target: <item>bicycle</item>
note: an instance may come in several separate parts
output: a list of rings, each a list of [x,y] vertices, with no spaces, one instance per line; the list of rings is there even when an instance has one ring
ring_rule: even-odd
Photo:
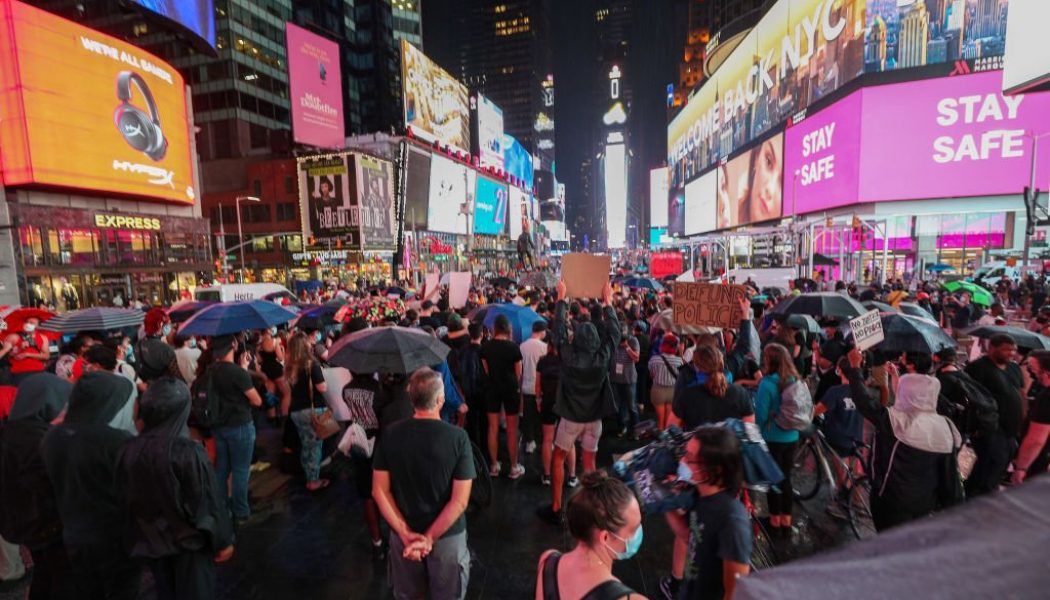
[[[740,499],[748,512],[752,527],[753,539],[750,563],[753,570],[759,570],[776,566],[780,561],[771,538],[766,528],[759,518],[757,510],[749,496],[749,489],[745,487],[740,494]]]
[[[493,486],[491,477],[489,471],[489,466],[484,453],[473,441],[471,445],[476,476],[471,487],[471,491],[469,505],[476,509],[480,509],[488,507],[491,503],[493,498]]]
[[[829,486],[832,498],[843,508],[845,518],[849,523],[854,536],[860,540],[863,536],[862,531],[871,521],[869,469],[865,455],[869,454],[867,445],[861,445],[846,457],[840,456],[830,445],[820,427],[816,427],[810,432],[806,432],[795,453],[792,474],[792,491],[795,498],[801,501],[815,498],[823,484]],[[844,474],[843,484],[838,483],[836,472]]]

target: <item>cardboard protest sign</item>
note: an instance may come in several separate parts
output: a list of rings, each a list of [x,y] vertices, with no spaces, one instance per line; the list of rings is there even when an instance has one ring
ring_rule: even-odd
[[[694,283],[674,282],[673,323],[676,327],[705,327],[734,328],[738,327],[742,319],[747,318],[747,313],[741,310],[740,300],[749,298],[746,286],[714,283]]]
[[[435,299],[434,293],[440,284],[440,273],[428,273],[425,280],[424,293],[421,300],[431,299]]]
[[[566,285],[568,298],[601,298],[605,285],[609,282],[609,272],[611,264],[611,257],[607,255],[597,255],[582,253],[570,253],[562,257],[562,278]]]
[[[852,330],[855,344],[858,349],[862,351],[866,350],[880,343],[884,340],[884,334],[880,314],[878,310],[872,310],[849,321]]]
[[[472,281],[472,274],[469,272],[454,272],[449,274],[449,304],[452,309],[458,309],[466,306],[467,300],[469,296],[470,288]]]

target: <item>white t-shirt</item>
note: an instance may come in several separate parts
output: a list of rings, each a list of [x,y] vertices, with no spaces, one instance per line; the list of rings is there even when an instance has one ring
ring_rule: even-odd
[[[175,350],[176,359],[179,371],[182,376],[188,385],[192,384],[195,380],[198,363],[201,352],[200,348],[192,348],[188,346],[184,346]]]
[[[520,344],[520,349],[522,356],[522,369],[521,390],[523,394],[530,395],[535,394],[535,382],[537,365],[540,359],[547,354],[547,344],[539,339],[531,338]]]

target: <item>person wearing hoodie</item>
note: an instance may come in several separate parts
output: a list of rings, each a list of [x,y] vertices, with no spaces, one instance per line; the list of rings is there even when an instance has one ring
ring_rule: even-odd
[[[41,446],[44,464],[55,493],[58,510],[63,526],[63,537],[80,599],[133,600],[139,593],[140,569],[128,556],[122,536],[125,513],[116,484],[117,455],[121,447],[133,436],[126,431],[108,425],[124,406],[134,387],[124,376],[95,370],[82,376],[72,390],[65,420],[45,434]]]
[[[561,359],[560,381],[554,411],[561,419],[556,429],[552,462],[552,505],[540,509],[539,516],[549,522],[559,524],[565,471],[564,463],[569,451],[579,438],[582,447],[584,471],[589,472],[596,469],[596,455],[602,429],[602,418],[616,414],[616,405],[609,376],[609,365],[615,349],[620,341],[621,330],[612,303],[612,288],[607,282],[604,288],[601,314],[592,313],[593,322],[579,323],[570,341],[566,319],[568,308],[565,299],[568,291],[564,281],[559,281],[557,288],[558,299],[552,331]]]
[[[869,394],[860,369],[864,358],[859,350],[854,349],[848,354],[849,364],[847,375],[852,398],[857,409],[872,425],[876,431],[872,449],[871,495],[870,500],[874,527],[880,532],[961,502],[963,495],[955,454],[962,443],[962,437],[950,419],[937,414],[936,410],[941,386],[938,379],[927,374],[911,373],[900,376],[894,405],[887,409]]]
[[[216,596],[214,564],[232,558],[234,538],[231,513],[216,481],[211,464],[202,445],[190,439],[187,424],[191,404],[189,388],[180,380],[167,376],[152,383],[140,401],[139,418],[143,425],[141,434],[124,445],[119,452],[117,479],[128,521],[126,530],[131,557],[145,562],[151,568],[159,600],[210,600]]]
[[[34,569],[28,600],[41,600],[74,598],[69,563],[62,540],[62,525],[53,488],[47,475],[40,449],[42,439],[61,416],[69,401],[72,384],[56,375],[47,372],[31,374],[20,385],[8,420],[0,429],[0,534],[4,539],[28,547],[33,561]]]

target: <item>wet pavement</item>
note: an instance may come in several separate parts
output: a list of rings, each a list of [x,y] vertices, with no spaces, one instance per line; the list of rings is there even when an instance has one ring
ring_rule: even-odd
[[[385,566],[373,562],[370,541],[349,466],[345,463],[332,466],[333,483],[328,489],[314,493],[305,491],[295,456],[280,453],[277,431],[261,424],[259,438],[268,449],[265,458],[272,466],[252,476],[253,519],[239,531],[235,557],[217,569],[220,598],[235,600],[317,599],[390,599]],[[571,549],[571,540],[562,529],[544,523],[535,516],[536,507],[549,503],[550,489],[540,484],[539,454],[523,455],[527,474],[515,482],[504,477],[493,480],[493,502],[489,507],[468,512],[468,545],[473,557],[467,598],[473,600],[534,598],[537,559],[546,548]],[[661,598],[657,582],[670,571],[671,533],[661,516],[646,517],[644,544],[635,559],[616,563],[615,572],[626,584],[650,598]],[[797,507],[797,534],[792,541],[777,540],[777,550],[782,561],[804,556],[855,539],[847,526],[825,515],[826,493]],[[612,455],[621,453],[638,444],[610,437],[603,440],[598,466],[610,464]],[[0,600],[22,598],[24,585],[0,586]],[[143,598],[153,598],[149,576],[144,577]]]

